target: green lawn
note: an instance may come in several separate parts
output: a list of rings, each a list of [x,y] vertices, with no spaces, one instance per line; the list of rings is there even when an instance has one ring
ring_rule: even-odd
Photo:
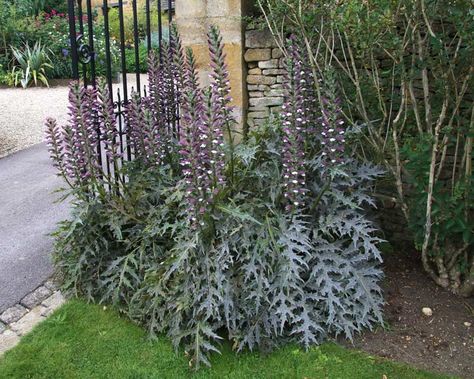
[[[18,346],[0,358],[0,378],[46,378],[51,379],[68,378],[134,378],[297,378],[383,378],[383,374],[388,378],[441,378],[441,376],[420,371],[404,365],[373,357],[332,344],[326,344],[306,352],[295,346],[289,346],[264,356],[257,353],[245,353],[236,355],[225,345],[222,356],[214,355],[212,361],[213,366],[209,369],[205,368],[194,374],[190,369],[183,352],[175,353],[169,341],[165,337],[153,342],[146,340],[145,332],[139,327],[120,317],[113,311],[75,300],[69,302],[24,338]]]

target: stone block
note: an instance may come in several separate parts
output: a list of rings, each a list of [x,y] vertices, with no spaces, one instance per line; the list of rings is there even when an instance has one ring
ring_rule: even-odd
[[[48,279],[44,284],[45,287],[51,291],[51,293],[57,290],[58,288],[58,286],[53,279]]]
[[[246,62],[259,61],[266,61],[270,59],[271,59],[271,49],[248,49],[245,53],[244,58]]]
[[[266,91],[270,89],[270,86],[268,85],[259,85],[258,88],[259,91]]]
[[[12,348],[20,341],[20,337],[14,332],[10,330],[5,330],[4,332],[0,334],[0,356],[8,350]]]
[[[265,69],[262,71],[263,75],[271,75],[275,76],[280,75],[284,75],[286,74],[286,70],[282,69]]]
[[[283,52],[278,48],[273,48],[272,51],[272,58],[274,59],[278,59],[282,57],[283,57]]]
[[[283,103],[283,98],[281,97],[264,97],[262,98],[253,98],[249,99],[250,106],[258,108],[260,107],[275,106],[282,105]]]
[[[265,118],[263,119],[253,119],[254,123],[254,126],[259,126],[264,125],[267,121],[267,119]]]
[[[259,85],[249,85],[251,84],[247,85],[248,92],[249,91],[255,91],[259,90]]]
[[[26,334],[32,330],[38,323],[45,319],[42,314],[44,307],[40,305],[34,308],[28,313],[19,320],[11,324],[10,325],[11,330],[15,332],[19,335],[22,336]]]
[[[260,59],[258,63],[258,67],[262,69],[266,69],[277,68],[279,67],[279,60],[277,59],[270,59],[266,60],[264,59]]]
[[[258,62],[248,62],[248,68],[250,69],[258,67]]]
[[[273,89],[284,89],[283,85],[281,84],[273,84],[275,85],[271,85],[270,88]]]
[[[270,112],[273,114],[280,114],[282,111],[282,107],[280,106],[270,107]]]
[[[256,97],[262,97],[265,95],[260,91],[252,91],[254,92],[249,92],[249,97],[253,98]]]
[[[245,36],[245,46],[248,48],[266,48],[273,47],[277,46],[275,41],[269,29],[265,29],[261,30],[256,29],[254,30],[250,30],[246,31]]]
[[[269,77],[261,75],[248,75],[247,78],[247,83],[249,84],[268,85],[276,84],[277,78],[273,77]]]
[[[28,309],[18,304],[14,306],[9,308],[3,312],[0,316],[0,321],[6,324],[9,324],[17,321],[22,317],[28,312]]]
[[[269,108],[265,106],[261,106],[257,107],[255,106],[251,106],[248,108],[248,112],[250,113],[255,112],[269,112]]]
[[[249,75],[260,75],[262,74],[262,70],[259,68],[252,68],[254,69],[250,69],[248,72]]]
[[[276,78],[276,82],[279,83],[284,83],[285,81],[285,77],[283,76],[277,76]]]
[[[282,97],[285,95],[285,91],[282,89],[272,89],[264,92],[265,97]]]
[[[269,110],[268,109],[261,111],[249,112],[248,115],[249,118],[256,118],[254,119],[263,118],[268,118],[269,114]]]
[[[41,286],[31,293],[27,295],[21,300],[20,304],[26,307],[31,309],[42,302],[44,300],[51,295],[52,292],[45,286]]]
[[[53,310],[55,310],[65,303],[65,299],[61,293],[60,291],[56,291],[56,292],[44,301],[43,301],[42,305],[47,308],[49,308]]]

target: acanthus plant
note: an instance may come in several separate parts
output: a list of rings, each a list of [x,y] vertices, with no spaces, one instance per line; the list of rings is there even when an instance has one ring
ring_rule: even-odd
[[[381,274],[375,265],[378,258],[376,230],[365,216],[364,207],[373,203],[368,193],[380,170],[369,165],[361,165],[346,156],[342,136],[332,142],[331,125],[343,136],[335,87],[331,79],[318,81],[306,67],[296,38],[289,42],[287,94],[282,119],[252,131],[237,145],[234,139],[236,123],[231,104],[229,78],[221,36],[217,28],[211,27],[208,34],[210,57],[210,85],[205,90],[199,85],[193,52],[189,49],[184,53],[176,35],[167,51],[168,57],[161,62],[154,56],[150,56],[148,97],[134,95],[127,109],[128,131],[136,160],[129,164],[140,173],[121,182],[121,194],[135,199],[131,216],[123,203],[103,208],[100,225],[115,225],[100,249],[93,243],[97,238],[91,223],[82,221],[80,233],[73,222],[60,235],[56,256],[68,283],[73,283],[95,301],[112,302],[134,319],[146,325],[152,335],[162,331],[170,336],[176,346],[184,345],[193,367],[209,363],[209,353],[219,350],[219,342],[227,336],[238,350],[270,347],[282,341],[295,340],[307,347],[320,342],[329,334],[343,334],[350,339],[364,328],[381,322],[382,295],[378,284]],[[52,155],[61,171],[66,164],[57,127],[48,121]],[[84,115],[85,120],[110,120],[110,107],[92,107],[94,118]],[[114,138],[112,123],[102,122],[100,138]],[[179,128],[170,128],[169,109],[175,109],[180,118]],[[109,157],[116,157],[119,150],[114,143],[106,143]],[[325,101],[317,102],[314,88],[316,83],[325,95]],[[90,157],[91,170],[101,169]],[[82,102],[91,103],[87,95]],[[84,206],[86,221],[89,210]],[[99,98],[104,98],[99,87]]]

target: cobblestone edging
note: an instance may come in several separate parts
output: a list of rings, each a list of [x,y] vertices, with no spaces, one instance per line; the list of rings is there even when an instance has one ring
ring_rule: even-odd
[[[21,337],[29,332],[40,322],[46,319],[50,314],[64,303],[65,299],[52,280],[48,280],[26,296],[17,304],[4,311],[0,316],[0,356],[5,352],[13,347],[19,342]]]

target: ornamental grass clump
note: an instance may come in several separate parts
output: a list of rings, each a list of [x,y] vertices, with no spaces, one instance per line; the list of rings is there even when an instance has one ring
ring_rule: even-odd
[[[193,368],[210,364],[210,353],[218,350],[223,339],[231,340],[235,350],[268,349],[288,341],[296,341],[306,347],[322,342],[327,336],[342,334],[348,337],[382,322],[382,295],[378,283],[382,275],[377,265],[380,260],[376,230],[365,214],[365,208],[374,204],[369,194],[374,179],[382,173],[376,167],[361,164],[346,156],[345,138],[336,139],[340,146],[326,143],[331,125],[342,129],[334,82],[321,77],[319,82],[305,66],[297,38],[290,38],[285,103],[282,117],[250,132],[238,144],[234,138],[236,125],[231,104],[229,78],[221,36],[217,28],[211,27],[208,34],[210,57],[210,85],[206,88],[199,86],[193,51],[182,49],[175,29],[166,60],[150,56],[148,97],[133,96],[126,109],[127,131],[134,161],[116,166],[116,180],[102,170],[93,153],[98,138],[106,145],[108,160],[117,158],[121,140],[114,134],[110,103],[103,85],[95,91],[75,89],[71,98],[75,116],[62,133],[53,120],[47,121],[51,155],[57,168],[68,178],[66,167],[71,156],[86,157],[75,161],[85,165],[90,173],[86,180],[107,184],[111,187],[78,187],[76,181],[71,182],[76,199],[72,220],[63,223],[56,233],[55,261],[65,279],[65,289],[96,302],[111,303],[132,319],[146,326],[152,336],[161,333],[169,335],[176,347],[183,346]],[[328,93],[323,101],[316,101],[316,84]],[[70,150],[68,129],[74,142],[80,137],[79,150]],[[86,136],[76,133],[76,129],[90,133]],[[100,129],[92,128],[93,122],[99,123]]]

